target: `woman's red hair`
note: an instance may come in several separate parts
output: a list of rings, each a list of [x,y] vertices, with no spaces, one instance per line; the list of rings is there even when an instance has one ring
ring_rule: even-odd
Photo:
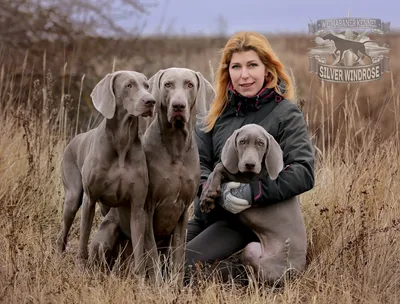
[[[204,131],[208,132],[213,128],[217,119],[221,114],[225,108],[228,102],[227,89],[230,82],[229,71],[229,66],[233,53],[252,50],[256,52],[265,66],[267,72],[269,72],[267,79],[267,87],[272,88],[280,95],[287,99],[294,99],[294,90],[291,78],[286,72],[284,67],[271,47],[267,39],[262,35],[256,32],[238,32],[230,38],[223,50],[218,70],[216,74],[216,96],[211,105],[210,110],[205,118]]]

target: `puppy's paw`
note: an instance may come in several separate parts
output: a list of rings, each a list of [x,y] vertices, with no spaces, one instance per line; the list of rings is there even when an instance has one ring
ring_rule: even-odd
[[[215,200],[220,194],[220,187],[214,188],[215,187],[210,187],[204,190],[200,198],[200,208],[201,212],[209,213],[211,210],[215,208]]]
[[[211,211],[215,206],[213,200],[206,198],[202,198],[204,199],[200,199],[200,211],[204,213],[207,213]]]

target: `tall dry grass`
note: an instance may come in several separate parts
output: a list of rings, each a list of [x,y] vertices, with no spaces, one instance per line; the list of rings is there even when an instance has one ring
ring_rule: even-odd
[[[306,99],[306,116],[316,143],[316,184],[314,189],[304,194],[301,200],[308,233],[308,264],[305,273],[282,289],[263,287],[255,284],[245,287],[232,284],[220,284],[210,279],[195,286],[190,286],[178,293],[171,282],[156,289],[129,276],[118,268],[106,273],[97,270],[83,271],[75,263],[79,222],[79,213],[71,231],[70,250],[61,256],[55,253],[54,246],[60,223],[63,198],[59,167],[63,149],[68,139],[78,131],[69,114],[70,109],[81,100],[69,96],[66,86],[62,86],[60,95],[54,95],[54,75],[47,70],[45,57],[42,64],[45,77],[38,79],[32,76],[25,61],[20,65],[18,73],[22,72],[26,81],[16,83],[13,70],[8,69],[4,58],[0,58],[0,177],[0,302],[5,303],[256,303],[398,303],[400,299],[400,209],[399,205],[400,189],[400,130],[400,90],[394,79],[389,77],[391,91],[380,101],[381,120],[366,117],[359,103],[362,88],[348,85],[343,92],[330,85],[321,86],[319,93],[307,92],[319,99],[319,106],[312,107]],[[382,135],[381,122],[389,114],[392,133]],[[341,106],[340,115],[332,115],[339,99]]]

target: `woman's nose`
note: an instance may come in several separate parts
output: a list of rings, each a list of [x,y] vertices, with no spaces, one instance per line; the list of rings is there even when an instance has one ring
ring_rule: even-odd
[[[248,78],[249,76],[248,70],[245,68],[242,69],[241,77],[244,78]]]

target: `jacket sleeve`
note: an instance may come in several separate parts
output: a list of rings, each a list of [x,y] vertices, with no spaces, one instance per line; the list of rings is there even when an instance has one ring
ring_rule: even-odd
[[[206,182],[214,167],[214,162],[212,138],[212,131],[206,133],[199,129],[198,125],[195,128],[194,136],[197,144],[199,156],[201,173],[200,180],[200,184],[198,192],[198,197],[201,193],[203,183]]]
[[[307,127],[303,114],[295,104],[291,103],[281,111],[279,118],[279,124],[277,138],[275,138],[280,145],[283,152],[284,162],[285,167],[276,180],[272,180],[267,176],[260,180],[256,181],[250,183],[253,195],[253,204],[258,205],[264,205],[288,199],[314,188],[314,153]]]

